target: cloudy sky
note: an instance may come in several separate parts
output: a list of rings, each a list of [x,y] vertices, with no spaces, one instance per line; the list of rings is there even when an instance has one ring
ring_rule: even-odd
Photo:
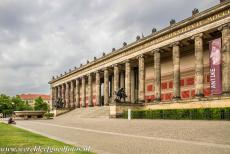
[[[195,7],[201,11],[206,9],[219,3],[219,0],[125,0],[115,0],[111,1],[107,0],[0,0],[0,93],[4,93],[8,95],[14,95],[24,93],[49,93],[49,87],[48,82],[52,76],[60,74],[83,63],[86,63],[87,59],[92,60],[94,56],[100,57],[103,52],[109,53],[114,46],[117,49],[121,47],[124,40],[128,43],[134,41],[136,36],[143,33],[145,36],[151,33],[151,29],[155,26],[158,30],[169,25],[169,21],[173,18],[178,21],[191,16],[191,12]]]

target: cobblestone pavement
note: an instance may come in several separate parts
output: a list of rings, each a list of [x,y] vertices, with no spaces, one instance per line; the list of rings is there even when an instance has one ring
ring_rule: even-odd
[[[143,154],[166,153],[184,154],[195,153],[200,154],[198,153],[229,154],[230,152],[230,121],[194,121],[164,120],[132,120],[130,121],[123,119],[87,118],[76,118],[64,115],[53,120],[39,120],[17,121],[17,126],[45,135],[49,137],[79,146],[91,145],[91,150],[99,154]]]

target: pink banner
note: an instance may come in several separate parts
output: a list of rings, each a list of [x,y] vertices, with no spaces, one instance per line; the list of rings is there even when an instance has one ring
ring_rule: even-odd
[[[209,45],[210,57],[210,83],[211,95],[220,95],[222,92],[222,83],[221,66],[221,38],[220,38],[210,41]]]

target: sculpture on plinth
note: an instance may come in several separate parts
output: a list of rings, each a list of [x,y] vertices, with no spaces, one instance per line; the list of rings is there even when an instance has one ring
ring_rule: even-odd
[[[120,88],[117,92],[116,90],[115,93],[116,97],[114,101],[117,102],[121,102],[123,98],[124,103],[125,101],[125,99],[127,96],[125,92],[124,88]]]
[[[57,98],[54,102],[53,106],[57,109],[64,108],[64,102],[63,104],[62,98]]]

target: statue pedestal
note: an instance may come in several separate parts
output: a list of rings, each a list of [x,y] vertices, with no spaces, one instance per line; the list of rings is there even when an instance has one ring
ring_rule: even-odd
[[[143,109],[145,108],[145,104],[141,104],[124,102],[118,102],[114,101],[109,105],[110,107],[110,118],[117,118],[121,117],[123,112],[128,111],[128,109],[134,110]]]

